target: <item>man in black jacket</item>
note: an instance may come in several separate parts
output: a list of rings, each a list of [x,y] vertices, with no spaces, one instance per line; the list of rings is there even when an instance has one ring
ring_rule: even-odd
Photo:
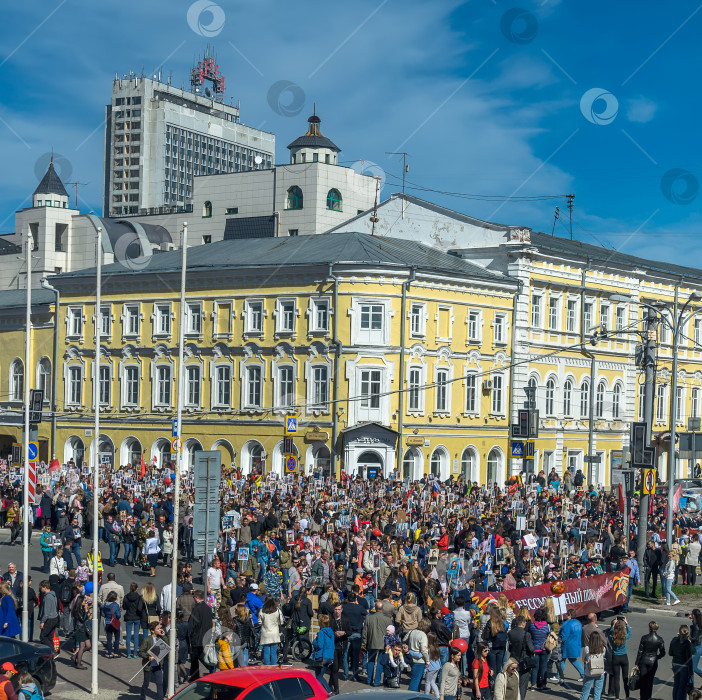
[[[344,617],[349,621],[351,630],[347,640],[351,665],[351,673],[354,681],[360,682],[359,675],[359,666],[361,643],[361,636],[364,620],[368,613],[368,609],[359,603],[357,593],[353,591],[348,594],[342,608]],[[345,677],[348,677],[348,656],[344,664]]]
[[[653,579],[653,584],[650,598],[656,598],[656,579],[660,577],[661,553],[655,546],[653,542],[648,541],[644,555],[645,581],[645,595],[649,597],[649,582],[652,575]]]
[[[329,679],[331,687],[335,694],[339,695],[339,681],[338,677],[340,668],[344,668],[345,671],[344,680],[348,680],[348,669],[344,667],[344,661],[349,638],[352,632],[350,621],[343,613],[343,607],[341,602],[338,602],[334,608],[333,614],[330,620],[330,627],[334,633],[335,641],[335,648],[334,661],[332,665]]]
[[[200,676],[199,665],[204,649],[204,639],[207,632],[212,632],[213,614],[211,609],[205,602],[205,595],[203,591],[197,590],[193,595],[196,603],[192,610],[188,623],[189,637],[191,648],[191,661],[190,682],[197,680]],[[217,640],[212,640],[213,643]]]
[[[519,683],[520,697],[526,698],[527,691],[530,680],[531,659],[535,660],[535,649],[531,635],[526,629],[526,620],[523,618],[517,618],[514,623],[508,634],[509,652],[509,656],[517,660],[518,662]]]

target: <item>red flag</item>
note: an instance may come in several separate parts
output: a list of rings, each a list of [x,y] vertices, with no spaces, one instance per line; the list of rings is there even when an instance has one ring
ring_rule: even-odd
[[[142,454],[141,465],[141,478],[143,479],[145,476],[146,467],[144,459]]]
[[[620,483],[618,484],[619,490],[619,495],[618,504],[620,512],[623,516],[625,512],[625,505],[623,493],[622,484]]]
[[[674,492],[672,506],[674,514],[679,508],[679,503],[681,496],[681,490],[682,492],[681,484],[678,484],[676,491]]]

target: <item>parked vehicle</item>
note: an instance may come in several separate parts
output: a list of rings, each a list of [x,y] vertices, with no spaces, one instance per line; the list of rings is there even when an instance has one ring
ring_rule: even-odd
[[[56,684],[57,674],[53,650],[47,646],[33,643],[29,643],[9,638],[0,637],[0,659],[4,662],[11,662],[19,672],[28,671],[39,689],[43,695],[52,690]]]

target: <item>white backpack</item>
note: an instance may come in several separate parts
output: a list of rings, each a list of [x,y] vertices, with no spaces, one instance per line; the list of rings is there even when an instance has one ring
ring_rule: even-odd
[[[587,661],[585,667],[585,672],[588,677],[601,677],[605,670],[604,659],[604,653],[594,655],[588,655]]]

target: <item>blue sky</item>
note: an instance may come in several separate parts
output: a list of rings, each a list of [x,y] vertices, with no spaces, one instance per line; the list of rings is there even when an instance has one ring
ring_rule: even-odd
[[[574,237],[634,254],[693,265],[691,254],[701,252],[698,180],[702,179],[699,132],[700,92],[697,79],[702,59],[696,40],[702,28],[702,5],[682,0],[675,3],[525,1],[517,5],[499,0],[359,0],[343,3],[289,3],[282,0],[184,0],[126,0],[99,4],[86,0],[39,0],[6,6],[0,45],[0,146],[5,166],[0,173],[0,233],[12,232],[14,210],[26,206],[53,148],[65,180],[89,183],[79,189],[80,209],[101,211],[104,105],[108,102],[114,73],[163,71],[176,85],[186,80],[193,61],[211,43],[226,79],[227,96],[241,101],[241,122],[276,133],[278,162],[287,161],[286,145],[304,131],[314,101],[325,133],[341,147],[343,163],[371,162],[387,174],[382,197],[400,189],[401,161],[386,151],[408,151],[408,192],[477,217],[551,232],[555,206],[563,210],[555,231],[568,235],[565,193],[575,193]],[[294,85],[278,94],[280,80]],[[480,198],[455,197],[446,193],[475,194]],[[553,195],[559,199],[524,199]]]

